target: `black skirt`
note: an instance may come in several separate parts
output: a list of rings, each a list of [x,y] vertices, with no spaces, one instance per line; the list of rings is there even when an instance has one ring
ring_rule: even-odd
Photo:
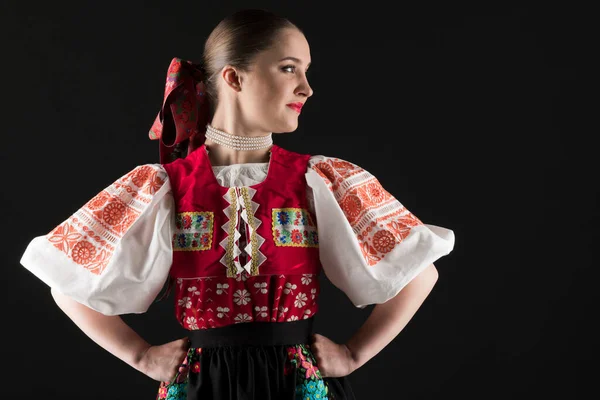
[[[176,400],[253,400],[296,400],[319,399],[338,400],[355,399],[347,377],[333,378],[322,378],[315,359],[308,346],[312,332],[313,318],[303,320],[277,323],[257,322],[235,324],[224,327],[189,331],[191,346],[185,359],[176,376],[170,383],[162,382],[156,399]]]

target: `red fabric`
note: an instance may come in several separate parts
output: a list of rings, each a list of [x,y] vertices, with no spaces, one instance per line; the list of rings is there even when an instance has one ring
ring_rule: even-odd
[[[173,58],[167,72],[163,104],[149,132],[150,139],[159,141],[159,153],[160,163],[165,164],[173,161],[180,156],[174,153],[177,145],[182,146],[183,156],[190,153],[205,142],[205,131],[210,115],[208,99],[205,92],[205,72],[203,66],[178,58]]]
[[[265,240],[258,250],[267,258],[258,268],[258,275],[250,276],[245,272],[234,277],[227,277],[227,267],[221,262],[226,250],[219,244],[229,236],[222,227],[230,218],[223,212],[231,204],[223,197],[230,189],[219,184],[212,170],[205,145],[201,145],[186,157],[165,165],[172,189],[177,213],[207,211],[214,212],[214,217],[210,248],[204,250],[174,251],[171,276],[177,280],[175,296],[177,318],[184,328],[195,329],[222,326],[232,323],[254,321],[283,321],[309,317],[316,313],[319,288],[318,278],[321,268],[318,247],[276,246],[273,234],[273,220],[272,209],[277,208],[300,208],[309,212],[306,196],[307,185],[304,177],[310,155],[299,154],[285,150],[276,145],[272,145],[268,173],[265,180],[249,187],[257,191],[251,200],[259,205],[254,214],[262,223],[255,231]],[[243,229],[244,220],[240,218],[239,230]]]
[[[320,291],[318,275],[309,274],[299,275],[288,274],[248,276],[245,271],[238,278],[216,277],[208,277],[192,279],[177,279],[175,285],[175,317],[182,327],[189,330],[215,328],[237,323],[254,322],[284,322],[304,319],[312,317],[318,312],[318,298]]]

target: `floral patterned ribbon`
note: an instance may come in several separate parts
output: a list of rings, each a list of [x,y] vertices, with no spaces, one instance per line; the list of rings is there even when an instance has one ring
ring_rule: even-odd
[[[206,73],[202,65],[178,58],[173,58],[171,62],[167,73],[163,103],[162,107],[155,120],[149,132],[149,139],[159,141],[159,155],[161,164],[165,164],[189,153],[204,143],[206,126],[209,116],[209,101],[205,93],[206,86],[204,82]]]

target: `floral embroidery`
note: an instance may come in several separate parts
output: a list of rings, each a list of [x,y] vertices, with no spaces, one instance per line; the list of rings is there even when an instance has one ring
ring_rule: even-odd
[[[307,295],[304,293],[299,293],[296,297],[294,304],[297,308],[301,308],[305,306],[306,304],[307,299]]]
[[[190,374],[196,374],[200,373],[201,367],[202,348],[197,348],[189,347],[186,357],[180,366],[173,380],[171,381],[161,381],[156,398],[156,400],[185,400],[187,397],[187,390]]]
[[[77,264],[94,274],[101,275],[107,266],[115,249],[115,245],[125,234],[129,228],[143,212],[151,202],[153,195],[165,184],[167,176],[166,172],[156,165],[147,164],[139,166],[113,183],[90,200],[69,218],[46,235],[47,240],[55,247],[63,252]]]
[[[250,295],[248,291],[244,289],[242,290],[237,290],[234,294],[234,302],[238,305],[245,305],[249,303],[250,301]]]
[[[313,220],[310,213],[306,209],[298,208],[272,208],[272,229],[274,241],[276,246],[311,247],[318,247],[318,235],[316,225]]]
[[[309,274],[303,274],[302,278],[301,279],[302,284],[307,285],[309,285],[312,280],[311,275]]]
[[[173,236],[173,251],[195,251],[208,250],[212,247],[213,228],[214,214],[211,212],[184,212],[176,214],[176,230]]]
[[[284,294],[287,294],[292,293],[293,295],[293,289],[294,291],[297,287],[297,285],[286,281],[285,288],[283,291]]]
[[[186,320],[186,324],[192,329],[199,329],[197,323],[197,321],[195,317],[188,317]]]
[[[250,314],[244,313],[243,314],[239,313],[235,318],[235,323],[239,323],[248,322],[252,321],[252,316],[248,315]]]
[[[370,266],[374,265],[382,259],[407,237],[412,227],[423,224],[420,220],[406,209],[397,199],[384,189],[380,183],[372,174],[358,166],[346,161],[331,157],[316,156],[311,159],[311,169],[318,173],[333,194],[356,236],[364,258]]]
[[[261,306],[263,307],[257,306],[255,306],[255,311],[258,316],[262,318],[264,318],[268,317],[268,312],[267,314],[268,307],[266,306]]]
[[[227,313],[231,310],[227,307],[218,307],[216,308],[217,312],[217,317],[219,318],[228,317],[228,315]],[[197,326],[196,329],[198,329]],[[192,329],[194,329],[193,327]]]
[[[289,364],[286,364],[284,368],[284,374],[287,375],[295,370],[297,376],[296,399],[328,399],[329,388],[325,383],[317,366],[313,354],[302,344],[287,347],[288,360]]]
[[[287,347],[287,358],[284,363],[282,373],[287,376],[293,373],[297,374],[296,394],[296,398],[300,400],[311,400],[315,399],[324,400],[329,400],[329,389],[327,384],[323,379],[313,355],[307,347],[303,344],[300,344]],[[187,352],[186,356],[172,381],[161,381],[155,400],[184,400],[187,398],[188,386],[191,374],[200,374],[202,366],[202,348],[196,348],[190,347]]]
[[[259,293],[266,294],[268,291],[268,286],[267,282],[256,282],[254,285],[254,286],[257,290],[256,289],[255,293]]]
[[[268,275],[249,276],[245,278],[210,277],[178,279],[175,288],[175,312],[176,318],[183,328],[191,330],[214,328],[242,322],[259,321],[284,322],[291,318],[298,320],[315,315],[318,311],[319,278],[317,274],[302,274],[270,276]],[[245,276],[245,271],[240,276]]]
[[[224,293],[227,294],[227,289],[229,288],[229,284],[225,283],[225,284],[218,283],[216,287],[216,294],[219,295]]]

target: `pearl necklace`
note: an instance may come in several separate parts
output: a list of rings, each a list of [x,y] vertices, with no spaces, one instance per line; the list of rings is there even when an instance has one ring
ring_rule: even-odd
[[[206,137],[218,144],[231,149],[238,150],[257,150],[267,148],[273,144],[272,133],[268,134],[267,136],[257,137],[236,136],[217,129],[208,124],[206,125]]]

